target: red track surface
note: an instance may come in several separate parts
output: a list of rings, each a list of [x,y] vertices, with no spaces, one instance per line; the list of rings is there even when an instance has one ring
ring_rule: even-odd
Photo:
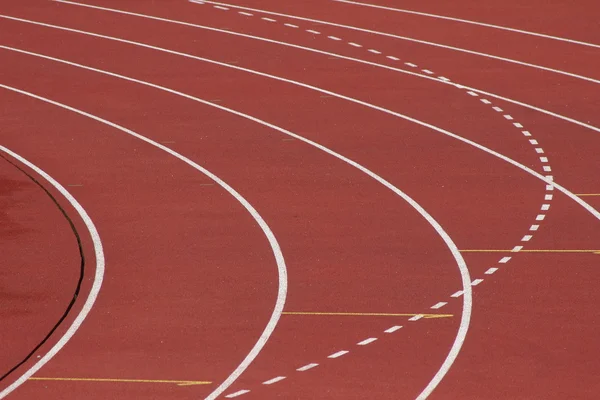
[[[430,128],[385,111],[390,110],[462,136],[554,179],[574,194],[598,194],[600,132],[511,102],[478,95],[439,81],[438,76],[599,127],[599,89],[600,49],[466,24],[328,1],[278,2],[235,2],[242,6],[374,30],[498,56],[583,76],[588,80],[523,65],[356,30],[253,11],[173,0],[153,2],[88,0],[88,4],[165,18],[171,22],[40,0],[5,3],[0,8],[0,84],[40,96],[118,124],[167,147],[207,169],[239,192],[266,221],[281,247],[288,273],[284,312],[271,337],[247,370],[221,394],[243,399],[415,399],[436,375],[456,339],[463,311],[463,298],[450,296],[463,288],[456,260],[435,230],[412,206],[363,171],[299,139],[248,118],[139,82],[148,82],[242,113],[311,140],[360,164],[409,195],[438,221],[454,242],[462,251],[474,284],[472,315],[465,341],[447,375],[429,397],[435,399],[594,399],[600,396],[598,347],[600,255],[572,250],[600,250],[600,220],[569,197],[516,166]],[[70,191],[97,226],[107,262],[104,283],[88,317],[63,349],[29,380],[7,395],[12,399],[202,399],[214,392],[245,358],[269,321],[279,290],[278,266],[263,231],[240,203],[208,177],[168,153],[112,127],[53,104],[0,87],[0,144],[38,166]],[[2,338],[11,345],[0,353],[0,367],[6,371],[17,365],[56,325],[72,298],[80,271],[77,241],[60,208],[24,172],[33,176],[55,197],[79,233],[86,262],[83,285],[73,308],[35,354],[0,382],[2,390],[18,380],[67,333],[91,290],[95,268],[93,240],[72,205],[32,169],[0,151],[24,173],[0,158],[1,237],[7,271],[2,283]],[[401,7],[598,43],[600,36],[593,5],[572,7],[504,2],[489,9],[465,0],[458,5],[439,1]],[[224,63],[231,67],[106,38],[132,41]],[[270,39],[276,43],[173,23],[179,21]],[[409,314],[404,316],[364,315],[292,315],[285,312]],[[355,59],[347,59],[287,46],[283,42]],[[409,321],[411,315],[443,313],[443,317]],[[598,210],[600,196],[579,196]],[[436,78],[428,79],[381,67],[388,66]],[[57,28],[58,26],[106,36],[100,38]],[[169,381],[211,383],[179,386]],[[296,370],[311,363],[319,364],[305,371]],[[110,76],[81,65],[120,75]]]

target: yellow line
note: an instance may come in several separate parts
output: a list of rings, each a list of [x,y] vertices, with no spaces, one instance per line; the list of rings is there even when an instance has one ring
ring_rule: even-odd
[[[28,380],[39,381],[60,381],[83,382],[101,382],[124,383],[159,383],[176,384],[180,386],[195,385],[207,385],[213,383],[208,381],[192,381],[170,380],[156,380],[134,379],[122,379],[100,378],[62,378],[40,377],[32,377]]]
[[[438,318],[448,318],[454,316],[451,314],[413,314],[405,313],[369,313],[347,312],[283,312],[284,315],[305,315],[328,316],[375,316],[398,317],[410,317],[418,315],[423,315],[423,318],[429,319]]]
[[[584,249],[539,249],[525,250],[521,250],[517,252],[509,249],[468,249],[466,250],[460,250],[460,252],[468,253],[470,252],[474,253],[495,252],[522,253],[589,253],[600,254],[600,250]]]

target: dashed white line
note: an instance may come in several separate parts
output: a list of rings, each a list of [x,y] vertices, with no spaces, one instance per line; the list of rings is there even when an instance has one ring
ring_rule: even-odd
[[[472,286],[476,286],[480,284],[482,281],[483,283],[483,279],[476,279],[474,280],[473,280],[471,284]]]
[[[483,274],[490,275],[494,273],[500,269],[493,267],[490,268]]]
[[[539,144],[537,140],[533,139],[530,139],[529,142],[533,145],[537,145]]]
[[[354,47],[358,47],[359,48],[363,46],[357,43],[352,42],[348,42],[348,44]]]
[[[385,330],[384,332],[387,333],[391,333],[395,332],[403,327],[401,326],[394,326],[390,328]]]
[[[343,350],[341,351],[339,351],[328,356],[327,358],[334,359],[342,356],[348,353],[349,353],[349,351]]]
[[[545,215],[541,214],[540,214],[536,216],[536,220],[539,221],[541,221],[545,219]]]
[[[299,26],[292,24],[288,23],[284,23],[284,26],[292,28],[299,28]]]
[[[262,17],[261,19],[268,22],[277,22],[275,21],[277,20],[273,19],[266,17]]]
[[[507,114],[505,116],[504,114],[504,118],[508,120],[513,120],[513,117],[511,115]]]
[[[543,154],[544,152],[545,151],[541,148],[535,148],[535,151],[539,154]]]
[[[328,36],[329,39],[337,41],[341,41],[342,39],[338,37],[332,36]]]
[[[516,246],[510,251],[514,252],[518,252],[522,250],[523,248],[523,246]]]
[[[214,8],[222,10],[229,10],[229,8],[220,6],[213,6]]]
[[[376,341],[378,339],[376,338],[368,338],[356,344],[362,346],[367,345]]]
[[[471,95],[470,96],[476,97],[480,96],[478,94],[472,91],[468,91],[467,94]]]
[[[551,194],[546,194],[544,198],[547,201],[549,201],[553,199],[553,195]]]
[[[480,99],[481,102],[488,105],[491,104],[491,101],[490,101],[486,99]]]
[[[526,235],[520,240],[526,242],[531,240],[533,236],[531,235]]]
[[[421,71],[429,75],[431,75],[434,73],[431,71],[426,69],[422,69]]]
[[[546,211],[550,209],[550,204],[544,204],[541,206],[541,210],[542,210]]]
[[[318,366],[320,364],[315,363],[311,363],[297,369],[296,371],[303,372],[311,369]]]
[[[492,109],[498,112],[504,112],[502,111],[504,110],[499,107],[496,106],[492,107]]]
[[[547,172],[551,172],[552,170],[550,166],[543,166],[543,171]]]
[[[537,231],[539,229],[539,225],[531,225],[529,229],[531,231]]]
[[[418,314],[408,319],[410,321],[417,321],[423,318],[425,316],[422,314]]]
[[[545,177],[547,182],[552,182],[553,180],[553,176],[551,175],[546,175]]]
[[[499,263],[503,263],[503,264],[508,262],[513,257],[503,257],[499,262]]]
[[[456,292],[451,295],[451,297],[456,298],[457,298],[463,295],[465,293],[461,290],[460,290]]]
[[[287,378],[283,376],[279,376],[274,378],[273,378],[262,383],[264,385],[270,385],[276,383],[285,379]]]
[[[400,59],[396,57],[392,56],[386,56],[386,58],[396,61],[399,61]]]
[[[416,64],[405,62],[407,63],[404,63],[405,65],[415,68],[418,66]]]
[[[439,302],[429,308],[434,309],[439,309],[448,304],[446,303],[448,302]]]
[[[514,126],[518,128],[523,128],[523,125],[519,123],[513,123]]]
[[[548,158],[546,157],[540,157],[540,161],[544,163],[547,163],[548,162]]]
[[[307,29],[306,32],[318,35],[319,34],[321,34],[321,32],[309,29]]]
[[[546,185],[546,190],[548,191],[552,191],[554,190],[554,186],[552,185]]]
[[[373,49],[368,49],[369,52],[376,54],[381,54],[381,52],[377,50]]]
[[[253,16],[254,14],[246,12],[241,11],[237,12],[242,15],[249,16]]]
[[[250,392],[250,390],[242,390],[235,392],[231,394],[224,396],[227,398],[234,398]]]

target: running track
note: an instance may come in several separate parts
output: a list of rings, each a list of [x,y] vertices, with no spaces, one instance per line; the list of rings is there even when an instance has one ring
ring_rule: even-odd
[[[270,0],[221,2],[87,0],[83,3],[24,0],[0,6],[0,122],[1,241],[4,258],[1,306],[0,398],[29,399],[200,399],[229,398],[252,399],[594,399],[600,395],[597,335],[600,267],[600,161],[600,34],[594,1],[549,6],[541,1],[499,3],[485,7],[477,2],[391,2],[363,3],[320,0],[281,3]]]

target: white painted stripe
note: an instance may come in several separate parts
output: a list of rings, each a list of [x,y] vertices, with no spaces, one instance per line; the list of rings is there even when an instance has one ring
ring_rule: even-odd
[[[0,145],[0,151],[4,152],[28,167],[54,187],[72,206],[77,212],[84,223],[89,233],[93,244],[96,267],[91,288],[85,301],[79,312],[71,324],[66,331],[52,347],[28,369],[19,377],[0,393],[0,398],[4,398],[30,378],[52,359],[67,343],[75,334],[82,324],[93,307],[101,288],[104,277],[105,269],[105,261],[102,242],[95,226],[93,222],[85,210],[75,198],[57,181],[40,168],[4,146]],[[2,88],[26,95],[30,94],[8,86],[0,85]]]
[[[490,101],[486,99],[480,99],[481,102],[488,105],[491,104],[491,101]]]
[[[311,363],[297,369],[296,371],[303,372],[311,369],[319,365],[320,364],[315,363]]]
[[[539,221],[541,221],[545,219],[545,215],[541,214],[540,214],[536,216],[536,220]]]
[[[386,56],[387,58],[395,61],[399,61],[400,59],[396,57],[392,56]]]
[[[278,269],[278,292],[275,306],[271,316],[263,332],[254,346],[242,362],[220,387],[221,393],[229,387],[253,361],[264,346],[273,332],[282,313],[287,293],[287,271],[283,255],[277,240],[268,225],[262,217],[246,199],[220,178],[198,164],[169,148],[135,132],[119,125],[85,112],[40,96],[1,84],[0,87],[49,103],[97,121],[114,128],[162,150],[187,164],[208,177],[223,188],[243,206],[250,214],[262,230],[270,244]],[[175,91],[145,82],[99,70],[95,70],[89,67],[79,66],[82,68],[90,70],[148,86],[159,88],[171,92]],[[25,381],[14,386],[18,381],[0,393],[0,400]],[[225,107],[199,100],[217,108],[227,110]],[[76,66],[76,64],[63,61],[61,62]],[[186,95],[184,97],[193,98],[192,96]]]
[[[295,28],[299,28],[299,26],[293,24],[287,23],[286,23],[283,25],[288,27]]]
[[[277,22],[275,21],[277,20],[273,19],[266,17],[261,17],[262,20],[269,22]]]
[[[478,94],[472,91],[467,91],[468,94],[472,96],[477,97],[478,95]]]
[[[545,200],[549,201],[553,199],[553,195],[551,194],[546,194],[544,198]]]
[[[203,5],[206,3],[202,0],[189,0],[189,2],[201,5]]]
[[[548,158],[546,157],[540,157],[540,161],[545,163],[548,162]]]
[[[526,136],[530,137],[531,135],[532,134],[528,131],[522,131],[523,135]]]
[[[417,66],[417,65],[412,63],[406,62],[404,64],[411,67],[416,68]]]
[[[498,271],[498,268],[492,267],[493,268],[489,268],[485,273],[486,275],[490,275],[496,273],[494,272]]]
[[[554,190],[554,186],[552,185],[546,185],[546,190],[548,191],[552,191]]]
[[[546,175],[545,177],[547,182],[549,183],[553,182],[554,178],[552,175]]]
[[[539,144],[537,140],[533,139],[530,139],[529,142],[533,145],[537,145]]]
[[[539,229],[539,225],[531,225],[529,229],[531,231],[537,231]]]
[[[550,204],[544,204],[541,206],[541,210],[542,210],[546,211],[550,209]]]
[[[334,36],[328,36],[328,38],[336,41],[340,41],[342,39]]]
[[[287,378],[284,376],[279,376],[274,378],[273,378],[262,383],[264,385],[270,385],[276,383],[285,379]]]
[[[401,326],[394,326],[390,328],[385,330],[384,332],[387,333],[391,333],[395,332],[403,327]]]
[[[314,34],[321,34],[321,32],[309,29],[307,29],[306,32]]]
[[[429,75],[431,75],[435,73],[427,69],[422,69],[422,73],[423,72]]]
[[[253,14],[251,13],[244,12],[242,11],[237,12],[242,15],[249,16],[253,16]]]
[[[512,257],[503,257],[499,262],[499,263],[503,263],[504,264],[511,260]]]
[[[348,353],[349,353],[349,351],[343,350],[341,351],[339,351],[328,356],[327,358],[334,359],[342,356]]]
[[[552,170],[550,166],[543,166],[543,171],[546,172],[551,172]]]
[[[410,321],[417,321],[423,318],[425,316],[421,314],[417,314],[419,315],[416,315],[408,319]]]
[[[464,293],[464,291],[460,290],[451,295],[452,296],[450,297],[457,298],[463,295]]]
[[[446,20],[485,27],[513,32],[521,34],[528,35],[575,44],[591,47],[600,48],[600,45],[566,38],[528,31],[509,27],[470,20],[428,13],[396,8],[393,8],[384,6],[346,0],[333,0],[338,2],[383,9],[391,11],[416,15]]]
[[[368,338],[356,344],[362,346],[367,345],[376,341],[378,339],[376,338]]]
[[[543,154],[544,152],[545,151],[541,148],[535,148],[535,151],[539,154]]]
[[[429,308],[434,309],[439,309],[443,307],[449,303],[446,302],[439,302]]]
[[[519,123],[513,123],[514,126],[518,128],[523,128],[523,125]]]
[[[516,246],[510,251],[514,252],[518,252],[523,249],[523,246]]]
[[[373,49],[368,49],[369,52],[376,54],[381,54],[381,52],[377,50]]]
[[[520,240],[526,242],[531,240],[533,236],[531,235],[526,235]]]
[[[348,42],[348,44],[354,47],[360,47],[358,48],[362,47],[362,45],[352,42]]]
[[[472,286],[476,286],[480,284],[482,281],[483,283],[483,279],[476,279],[474,280],[473,280],[471,284]]]
[[[492,109],[498,112],[503,112],[503,109],[499,107],[495,106],[493,107],[492,108]]]
[[[241,390],[236,392],[225,396],[227,398],[234,398],[250,392],[250,390]]]
[[[504,118],[508,120],[513,120],[513,117],[511,115],[507,114],[505,116],[504,114]]]
[[[229,8],[220,6],[214,6],[214,8],[222,10],[229,10]]]

